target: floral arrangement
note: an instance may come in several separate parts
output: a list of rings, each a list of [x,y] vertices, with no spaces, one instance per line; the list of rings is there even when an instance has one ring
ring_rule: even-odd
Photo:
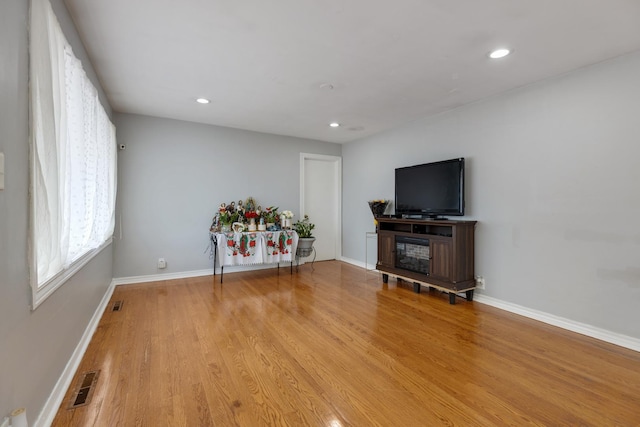
[[[368,203],[371,211],[374,217],[374,224],[377,232],[378,222],[377,218],[379,218],[383,216],[386,209],[390,202],[388,199],[375,199],[368,201]]]
[[[233,224],[237,225],[239,230],[243,224],[247,228],[247,223],[260,222],[260,226],[269,223],[268,231],[275,231],[286,228],[291,227],[290,219],[294,216],[293,212],[289,210],[279,213],[277,206],[271,206],[263,210],[253,197],[249,197],[245,200],[239,199],[237,202],[221,203],[213,219],[210,229],[211,232],[220,232],[237,231]],[[289,219],[288,225],[280,220]]]
[[[259,211],[247,211],[246,213],[245,211],[244,217],[247,219],[255,219],[259,217]]]
[[[240,214],[238,211],[227,209],[227,206],[223,203],[218,210],[218,214],[219,222],[225,225],[230,225],[234,222],[238,221]],[[214,221],[215,223],[215,218]]]
[[[277,222],[279,218],[278,207],[273,206],[266,208],[262,213],[262,215],[266,223],[275,223]]]
[[[378,218],[383,216],[386,209],[390,202],[389,200],[385,199],[374,199],[376,200],[372,200],[368,201],[369,206],[374,217],[374,218]]]
[[[313,237],[312,231],[315,227],[315,224],[311,223],[309,216],[305,214],[303,219],[296,222],[293,226],[294,229],[300,238],[309,238]]]

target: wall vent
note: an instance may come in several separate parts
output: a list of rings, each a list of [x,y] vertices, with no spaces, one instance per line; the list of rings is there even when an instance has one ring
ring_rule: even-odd
[[[112,307],[112,311],[115,312],[120,311],[122,308],[124,301],[120,300],[116,301],[115,301]]]
[[[80,380],[75,390],[73,397],[72,402],[68,409],[73,409],[82,406],[87,405],[92,397],[99,374],[99,370],[95,371],[91,371],[85,372],[81,375]]]

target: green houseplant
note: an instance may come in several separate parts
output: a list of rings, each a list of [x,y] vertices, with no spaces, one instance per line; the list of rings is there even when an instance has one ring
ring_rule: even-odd
[[[273,206],[266,208],[262,213],[263,217],[268,229],[271,230],[273,226],[274,228],[275,223],[279,222],[279,219],[280,215],[278,211],[279,208],[275,206]]]
[[[220,207],[217,215],[219,223],[222,225],[222,231],[230,231],[231,227],[234,222],[238,221],[239,217],[239,212],[234,210],[228,209],[224,202]]]
[[[300,238],[313,238],[312,231],[315,227],[315,224],[311,223],[308,215],[305,215],[303,219],[296,222],[293,227],[296,232]]]
[[[316,238],[312,236],[312,231],[315,227],[315,224],[311,223],[308,215],[304,215],[303,219],[298,221],[293,225],[293,229],[295,230],[299,237],[298,242],[298,246],[296,250],[296,257],[306,257],[310,255],[313,250],[313,244]]]

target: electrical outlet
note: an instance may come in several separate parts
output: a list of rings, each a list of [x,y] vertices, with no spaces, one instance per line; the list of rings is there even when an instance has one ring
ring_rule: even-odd
[[[163,269],[167,267],[166,260],[163,258],[159,258],[158,261],[157,266],[159,269]]]
[[[477,276],[475,277],[476,283],[476,288],[484,290],[485,288],[485,280],[483,276]]]

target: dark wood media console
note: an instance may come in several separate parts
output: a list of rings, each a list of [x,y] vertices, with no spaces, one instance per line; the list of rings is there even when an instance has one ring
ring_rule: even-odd
[[[382,272],[383,282],[388,283],[389,276],[414,283],[414,292],[419,293],[422,285],[442,290],[449,293],[449,302],[455,304],[456,293],[465,292],[467,300],[472,301],[474,290],[476,286],[474,270],[474,234],[476,221],[395,219],[391,218],[378,218],[378,252],[377,269]]]

